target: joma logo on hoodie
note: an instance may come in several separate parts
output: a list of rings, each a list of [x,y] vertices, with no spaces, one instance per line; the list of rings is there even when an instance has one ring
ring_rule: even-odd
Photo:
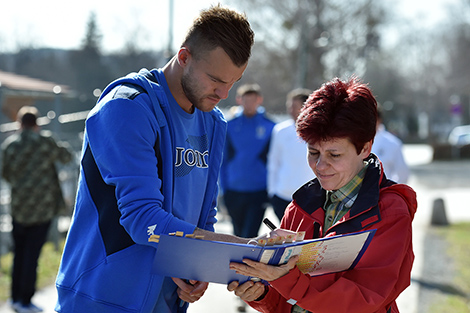
[[[187,175],[194,169],[205,170],[209,168],[208,162],[209,156],[208,141],[206,135],[198,136],[193,136],[189,135],[186,140],[189,145],[180,145],[176,147],[175,172],[175,177],[182,177]]]
[[[199,168],[206,168],[209,166],[208,165],[205,158],[209,155],[208,151],[201,152],[193,149],[187,149],[179,147],[177,147],[176,150],[176,159],[175,166],[178,167],[182,165],[183,163],[191,167],[195,166]]]

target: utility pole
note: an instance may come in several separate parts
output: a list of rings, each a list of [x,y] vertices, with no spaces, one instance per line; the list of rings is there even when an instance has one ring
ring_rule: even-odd
[[[169,29],[168,40],[168,45],[166,53],[167,55],[167,59],[170,60],[173,56],[173,47],[172,49],[173,41],[173,29],[174,5],[174,0],[169,0],[169,24],[168,31]]]

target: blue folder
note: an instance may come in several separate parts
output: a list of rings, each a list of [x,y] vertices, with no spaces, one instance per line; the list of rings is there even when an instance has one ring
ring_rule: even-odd
[[[172,277],[225,284],[235,281],[244,282],[253,278],[240,275],[229,269],[229,262],[237,262],[241,263],[244,258],[259,261],[264,263],[276,265],[285,263],[294,254],[299,254],[303,246],[314,243],[318,246],[326,247],[334,243],[338,244],[340,240],[344,240],[343,245],[348,245],[347,238],[354,240],[354,236],[361,237],[357,244],[358,248],[353,258],[347,262],[347,267],[329,269],[327,264],[322,264],[316,269],[309,272],[311,276],[351,269],[355,266],[366,250],[376,230],[360,232],[323,238],[307,240],[271,246],[261,246],[214,241],[169,235],[160,236],[153,267],[153,273]],[[334,256],[334,264],[342,256]],[[324,256],[315,255],[311,257],[320,257],[322,261]]]

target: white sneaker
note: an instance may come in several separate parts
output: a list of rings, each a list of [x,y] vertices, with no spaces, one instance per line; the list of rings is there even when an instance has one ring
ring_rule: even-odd
[[[20,305],[15,308],[15,312],[20,313],[35,313],[35,312],[31,310],[27,307],[23,305]]]
[[[32,303],[30,303],[30,304],[26,306],[26,307],[34,312],[43,312],[43,309],[37,306]]]
[[[16,313],[18,309],[22,307],[21,303],[19,302],[11,302],[11,304],[10,305],[12,309],[13,309]]]
[[[18,313],[38,313],[43,311],[43,309],[38,307],[35,305],[31,303],[28,305],[24,305],[20,303],[17,302],[12,304],[12,308]]]

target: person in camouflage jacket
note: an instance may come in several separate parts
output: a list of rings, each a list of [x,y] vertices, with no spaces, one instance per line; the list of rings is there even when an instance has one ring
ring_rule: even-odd
[[[3,155],[2,172],[3,177],[11,186],[11,212],[13,224],[14,257],[11,292],[13,308],[18,312],[32,312],[39,309],[30,303],[35,291],[37,263],[42,246],[45,242],[51,221],[57,214],[65,209],[65,204],[62,194],[56,167],[56,162],[67,163],[72,160],[72,155],[65,144],[57,143],[47,132],[40,132],[36,122],[38,112],[36,108],[24,106],[18,113],[18,121],[22,124],[19,132],[7,138],[2,146]]]

